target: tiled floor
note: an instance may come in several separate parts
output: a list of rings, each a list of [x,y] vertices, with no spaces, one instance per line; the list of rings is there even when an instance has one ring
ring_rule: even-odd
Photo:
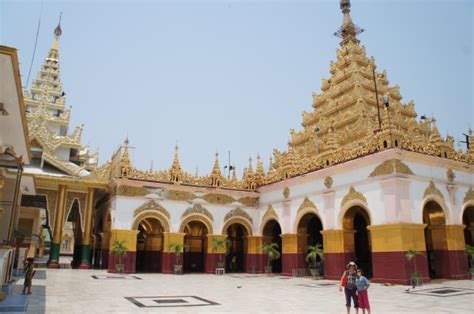
[[[344,296],[338,290],[336,282],[306,278],[291,278],[282,281],[279,276],[252,275],[240,274],[219,276],[199,274],[175,275],[149,274],[137,274],[142,280],[108,279],[106,271],[89,270],[52,269],[46,271],[46,275],[33,281],[34,285],[28,308],[28,313],[204,313],[208,312],[221,313],[345,313]],[[450,281],[426,285],[414,290],[427,293],[406,293],[407,286],[384,286],[373,283],[368,291],[373,313],[473,313],[474,305],[474,294],[461,294],[452,291],[458,289],[469,293],[474,291],[474,281]],[[440,297],[440,293],[431,293],[441,288],[447,288],[448,295]]]

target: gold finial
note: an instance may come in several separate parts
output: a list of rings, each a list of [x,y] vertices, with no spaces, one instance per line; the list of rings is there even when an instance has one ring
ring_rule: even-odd
[[[182,173],[179,158],[179,148],[177,144],[175,146],[175,152],[173,162],[170,171],[170,181],[175,182],[179,182],[181,178]]]
[[[62,34],[61,23],[62,13],[61,11],[58,24],[54,31],[54,35],[59,38]]]
[[[58,54],[57,54],[59,43],[59,39],[62,34],[62,31],[60,23],[61,23],[62,12],[61,11],[58,24],[54,30],[54,37],[52,47],[48,57],[52,59],[58,59]]]
[[[223,178],[219,163],[218,156],[219,156],[218,152],[216,152],[215,157],[215,159],[213,167],[211,174],[211,186],[220,186]]]
[[[343,14],[343,21],[341,26],[338,31],[333,34],[336,36],[342,38],[341,46],[351,41],[357,43],[360,41],[356,39],[356,36],[364,31],[364,30],[354,24],[350,15],[350,9],[351,5],[350,0],[340,0],[340,7]]]

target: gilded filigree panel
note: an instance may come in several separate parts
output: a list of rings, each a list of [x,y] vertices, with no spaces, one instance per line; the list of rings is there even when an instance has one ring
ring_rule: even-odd
[[[213,215],[204,207],[200,204],[195,204],[194,206],[189,208],[184,211],[181,217],[182,218],[194,214],[200,214],[205,216],[211,220],[211,221],[215,220],[213,219]]]
[[[341,207],[344,207],[345,204],[350,201],[357,200],[358,200],[366,204],[367,204],[367,201],[364,195],[361,193],[355,190],[355,189],[352,185],[349,189],[349,192],[346,194],[341,202]]]
[[[232,210],[226,214],[224,218],[224,222],[234,217],[241,217],[248,220],[252,223],[253,223],[253,220],[251,216],[245,211],[239,207],[237,208]]]

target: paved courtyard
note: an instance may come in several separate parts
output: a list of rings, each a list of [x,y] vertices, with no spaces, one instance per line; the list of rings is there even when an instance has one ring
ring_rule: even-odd
[[[243,274],[230,274],[222,276],[199,274],[189,274],[180,276],[156,274],[113,275],[101,270],[39,269],[33,283],[33,293],[29,299],[28,313],[200,313],[212,312],[253,313],[345,313],[343,293],[339,292],[337,282],[304,278]],[[406,293],[407,286],[385,286],[373,283],[368,291],[373,313],[474,313],[474,281],[462,281],[445,281],[427,285],[415,289],[414,293]],[[23,279],[17,283],[22,285]]]

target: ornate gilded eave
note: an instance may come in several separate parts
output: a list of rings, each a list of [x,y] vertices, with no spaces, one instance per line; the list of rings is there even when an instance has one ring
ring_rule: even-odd
[[[168,210],[167,210],[162,206],[154,200],[150,200],[139,207],[134,211],[134,217],[136,217],[141,213],[145,211],[154,211],[158,212],[162,214],[170,220],[171,216]]]
[[[412,175],[414,174],[410,168],[400,160],[398,159],[390,159],[392,160],[387,160],[385,161],[374,169],[373,172],[368,176],[370,177],[374,177],[392,174],[393,173],[399,173],[403,174]]]
[[[195,204],[194,206],[189,208],[184,211],[181,217],[183,219],[188,216],[194,214],[200,214],[205,216],[211,221],[215,220],[214,219],[213,216],[206,208],[199,204]]]
[[[226,214],[224,218],[224,222],[225,222],[230,219],[235,217],[239,217],[248,220],[252,225],[253,221],[253,220],[251,216],[245,211],[239,207],[237,208],[232,210]]]

